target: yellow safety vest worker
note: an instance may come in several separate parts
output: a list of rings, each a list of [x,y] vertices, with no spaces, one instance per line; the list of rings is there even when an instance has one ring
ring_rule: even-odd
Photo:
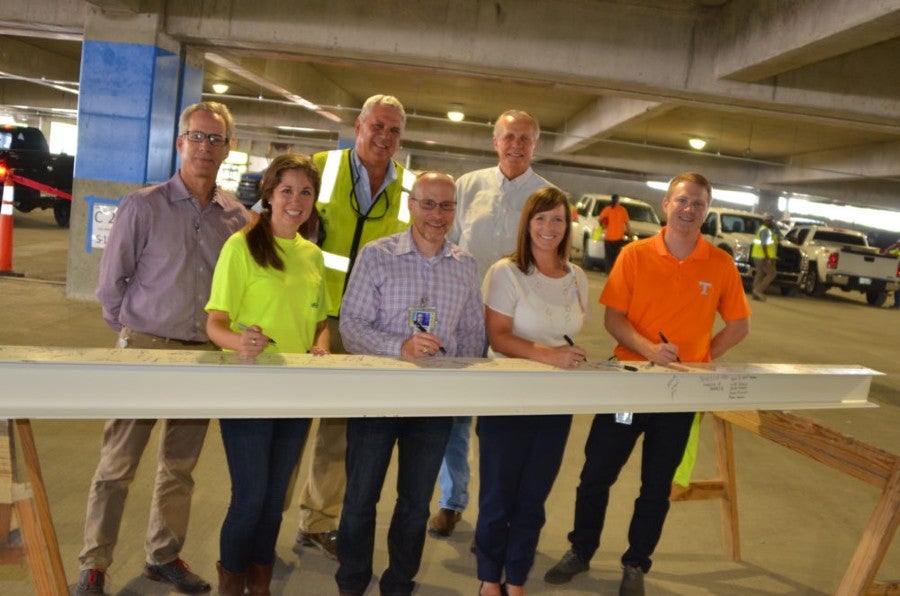
[[[777,252],[776,239],[773,230],[764,225],[761,225],[753,241],[753,244],[751,250],[751,258],[776,258]],[[768,237],[765,243],[767,250],[764,251],[764,246],[761,234],[763,230],[767,230],[769,232]],[[768,252],[768,257],[766,256]]]
[[[338,316],[347,278],[352,268],[359,250],[369,241],[406,230],[409,226],[408,195],[415,180],[413,173],[394,162],[397,176],[374,201],[372,206],[367,214],[360,214],[354,191],[350,153],[349,149],[323,152],[315,154],[312,160],[322,174],[317,208],[325,238],[321,246],[324,256],[326,279],[326,288],[329,304],[328,316]]]

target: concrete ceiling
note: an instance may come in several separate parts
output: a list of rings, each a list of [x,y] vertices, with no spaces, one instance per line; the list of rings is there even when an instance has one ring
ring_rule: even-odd
[[[0,19],[0,110],[33,117],[57,109],[75,109],[79,74],[80,46],[88,23],[155,18],[162,36],[182,43],[205,58],[205,93],[215,81],[230,85],[223,99],[234,111],[243,145],[296,139],[332,147],[337,136],[352,137],[352,123],[364,98],[379,92],[397,95],[409,112],[403,150],[490,155],[490,123],[508,107],[533,113],[543,125],[538,161],[600,170],[632,179],[665,178],[690,168],[706,173],[715,184],[808,194],[825,200],[900,210],[900,0],[418,0],[414,1],[288,0],[4,0],[11,6]],[[455,103],[463,107],[465,123],[451,124],[444,115]],[[277,130],[278,124],[315,129],[317,134]],[[691,136],[708,140],[702,152],[687,147]],[[318,105],[318,112],[297,105],[296,96]]]

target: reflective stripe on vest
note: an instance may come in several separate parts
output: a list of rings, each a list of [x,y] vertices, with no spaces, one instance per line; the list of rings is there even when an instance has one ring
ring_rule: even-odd
[[[343,150],[332,150],[327,152],[327,156],[320,183],[320,191],[318,199],[319,203],[326,204],[330,201],[337,178],[343,153]]]
[[[319,203],[326,204],[330,202],[337,179],[344,150],[332,150],[327,153],[326,161],[322,174],[320,186]],[[400,204],[397,219],[404,223],[409,223],[411,218],[408,206],[408,196],[416,179],[416,174],[403,167],[401,182],[402,191],[400,197]]]
[[[751,249],[751,258],[766,258],[766,252],[764,249],[760,235],[763,229],[769,230],[769,237],[766,246],[773,246],[776,244],[774,231],[766,226],[761,226],[754,239],[753,240],[753,245]]]
[[[346,273],[349,269],[350,262],[349,257],[343,256],[324,251],[323,250],[324,262],[325,267],[327,268]]]
[[[416,175],[408,169],[404,168],[403,170],[401,182],[402,189],[400,197],[400,204],[397,219],[404,223],[410,223],[410,214],[408,206],[408,198],[416,179]]]

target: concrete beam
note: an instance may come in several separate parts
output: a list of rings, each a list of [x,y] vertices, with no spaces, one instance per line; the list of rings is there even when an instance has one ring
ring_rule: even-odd
[[[900,98],[861,97],[851,93],[785,93],[783,102],[776,94],[782,91],[772,84],[754,84],[720,79],[716,74],[718,44],[708,32],[722,25],[714,17],[700,18],[691,13],[673,12],[662,19],[659,11],[628,4],[570,1],[562,12],[554,2],[528,3],[501,0],[491,3],[462,3],[451,0],[422,0],[412,5],[404,0],[381,0],[378,10],[362,11],[354,0],[334,0],[305,10],[303,19],[297,19],[294,2],[270,2],[265,22],[259,21],[259,7],[239,0],[221,0],[214,5],[168,0],[166,31],[180,40],[231,49],[257,47],[313,60],[332,61],[350,60],[373,68],[414,69],[543,85],[568,87],[591,93],[609,93],[655,102],[679,102],[717,109],[746,107],[785,115],[808,114],[819,117],[875,123],[886,117],[900,119]],[[844,6],[833,0],[816,16],[833,20],[846,16],[827,12]]]
[[[564,130],[559,131],[556,140],[551,148],[551,152],[561,154],[573,152],[592,144],[599,138],[605,137],[620,125],[634,123],[663,113],[673,108],[658,103],[635,99],[612,97],[602,97],[593,101],[569,120]]]
[[[853,0],[757,0],[753,2],[732,2],[724,9],[722,22],[717,30],[719,49],[716,62],[716,76],[747,82],[754,82],[894,38],[900,28],[900,0],[889,0],[876,2]]]
[[[37,85],[17,80],[0,80],[0,106],[29,106],[37,108],[71,110],[77,109],[77,95],[57,90],[50,87]]]
[[[897,196],[900,202],[900,142],[886,142],[855,148],[812,153],[793,158],[791,162],[784,170],[780,176],[774,178],[770,182],[792,184],[862,178],[873,178],[894,179],[898,185]]]
[[[49,80],[70,82],[76,86],[79,80],[80,60],[74,60],[60,54],[47,51],[31,44],[27,41],[9,37],[0,37],[0,71],[22,77],[30,78],[41,72],[41,77]]]
[[[0,34],[46,37],[60,39],[81,39],[87,6],[83,0],[4,0],[2,14],[0,14]]]
[[[229,72],[235,76],[290,101],[296,101],[298,97],[327,109],[332,106],[349,106],[360,108],[365,98],[357,98],[325,77],[312,65],[296,61],[268,60],[264,57],[248,57],[226,51],[216,51],[206,53],[206,59]],[[336,115],[347,123],[346,117],[329,109],[330,113]],[[310,81],[316,82],[311,86]]]

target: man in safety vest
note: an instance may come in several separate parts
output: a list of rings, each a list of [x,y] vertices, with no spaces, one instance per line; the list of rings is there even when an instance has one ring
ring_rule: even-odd
[[[765,292],[776,276],[777,244],[777,237],[774,230],[773,216],[766,215],[762,226],[758,230],[751,249],[751,256],[756,271],[753,282],[752,295],[753,299],[759,301],[766,301]]]
[[[884,249],[883,253],[895,256],[900,256],[900,241],[895,241],[893,244]],[[894,290],[894,302],[891,308],[900,309],[900,289]]]
[[[320,223],[320,245],[324,254],[326,273],[326,287],[329,303],[329,328],[332,340],[331,353],[345,353],[338,330],[338,317],[347,279],[361,248],[369,241],[406,230],[410,223],[407,196],[416,177],[393,159],[405,126],[406,116],[403,105],[394,96],[374,95],[366,100],[355,124],[356,141],[353,148],[316,153],[312,158],[322,175],[317,207]],[[336,559],[337,525],[346,486],[345,462],[346,442],[346,419],[321,419],[313,444],[309,477],[299,496],[300,522],[297,537],[298,546],[316,547],[331,558]]]

